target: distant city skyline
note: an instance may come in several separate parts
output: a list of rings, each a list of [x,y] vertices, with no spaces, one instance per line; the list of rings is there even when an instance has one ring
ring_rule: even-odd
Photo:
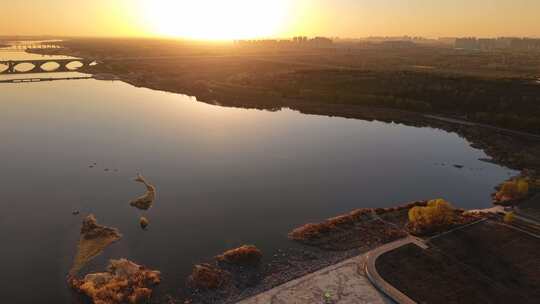
[[[414,0],[280,0],[199,0],[195,1],[179,0],[107,0],[81,1],[55,0],[23,0],[17,1],[1,0],[4,15],[0,20],[0,35],[111,36],[159,36],[202,39],[233,39],[290,37],[298,35],[355,38],[374,36],[421,36],[430,38],[449,37],[540,37],[540,23],[537,16],[540,11],[540,1],[534,0],[464,0],[442,1]]]

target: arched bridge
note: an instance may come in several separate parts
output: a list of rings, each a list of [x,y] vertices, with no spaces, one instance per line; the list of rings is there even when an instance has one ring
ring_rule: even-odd
[[[38,73],[69,72],[76,71],[97,63],[95,60],[81,59],[43,59],[41,60],[20,60],[0,61],[0,74],[15,74]],[[79,64],[75,67],[69,67],[70,64]],[[46,68],[48,64],[54,66],[51,68]],[[18,69],[18,67],[22,67],[23,69]]]

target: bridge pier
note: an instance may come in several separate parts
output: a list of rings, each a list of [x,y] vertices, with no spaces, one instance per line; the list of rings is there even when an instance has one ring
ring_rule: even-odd
[[[8,64],[7,74],[8,73],[14,73],[15,71],[15,65],[16,65],[13,61],[9,61]]]
[[[26,72],[29,73],[40,73],[44,70],[41,69],[41,65],[37,64],[34,64],[34,67],[29,71]]]
[[[66,66],[70,63],[68,62],[64,62],[66,63],[60,64],[60,65],[56,71],[62,72],[66,72],[70,71],[68,67]]]

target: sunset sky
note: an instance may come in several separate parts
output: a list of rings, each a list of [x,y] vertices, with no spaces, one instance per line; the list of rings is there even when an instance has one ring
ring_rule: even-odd
[[[286,37],[294,35],[317,35],[351,37],[361,37],[373,35],[418,35],[431,37],[450,36],[540,36],[540,1],[534,0],[317,0],[113,0],[74,1],[70,0],[0,0],[3,15],[0,19],[0,35],[43,35],[120,36],[166,36],[203,39],[227,39],[277,37]]]

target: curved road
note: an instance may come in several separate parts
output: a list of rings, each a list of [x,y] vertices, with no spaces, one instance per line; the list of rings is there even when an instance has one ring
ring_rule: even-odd
[[[375,264],[378,257],[385,253],[393,250],[408,244],[414,244],[426,250],[427,247],[424,242],[419,239],[412,236],[407,237],[381,246],[371,251],[366,254],[366,262],[364,268],[367,277],[374,286],[391,299],[400,304],[415,304],[416,302],[400,291],[383,279],[377,271]]]

